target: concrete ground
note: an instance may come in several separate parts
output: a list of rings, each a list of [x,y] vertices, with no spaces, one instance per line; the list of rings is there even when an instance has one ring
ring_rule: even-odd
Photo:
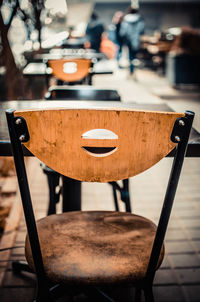
[[[174,205],[171,219],[166,237],[166,255],[163,263],[156,275],[154,286],[155,301],[160,302],[200,302],[200,158],[186,158]],[[185,91],[176,91],[169,87],[165,78],[161,78],[151,71],[141,70],[136,70],[136,75],[137,81],[129,77],[126,70],[118,70],[114,64],[115,72],[113,76],[99,76],[94,78],[94,85],[100,87],[117,89],[122,97],[122,101],[127,102],[134,101],[142,103],[153,102],[155,103],[166,102],[174,109],[180,111],[187,109],[197,112],[194,125],[200,132],[200,121],[199,117],[200,113],[199,92]],[[146,216],[157,223],[168,178],[168,174],[172,163],[172,159],[166,158],[151,169],[135,177],[130,179],[131,202],[134,213]],[[32,301],[34,296],[35,280],[26,275],[22,276],[14,275],[9,264],[3,281],[3,285],[0,291],[0,300],[3,302],[15,301],[16,302],[21,301],[25,302]],[[83,190],[82,194],[83,198],[82,210],[114,210],[111,188],[108,184],[82,183]],[[48,201],[48,192],[46,179],[39,166],[39,162],[35,159],[30,159],[28,164],[31,178],[31,191],[33,195],[34,205],[37,218],[41,218],[45,215]],[[25,226],[22,219],[17,233],[15,245],[20,246],[24,244],[25,230]],[[14,259],[24,259],[22,248],[12,250],[10,262]],[[122,294],[118,294],[118,301],[125,301]],[[120,209],[124,211],[124,206],[121,202]]]

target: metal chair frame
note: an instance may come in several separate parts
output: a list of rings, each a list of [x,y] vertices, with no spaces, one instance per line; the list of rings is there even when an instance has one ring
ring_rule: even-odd
[[[25,167],[22,147],[21,143],[29,140],[29,136],[27,126],[25,121],[23,118],[14,116],[14,110],[7,110],[6,114],[7,116],[8,125],[17,175],[21,196],[25,217],[29,238],[31,246],[35,269],[37,276],[37,294],[36,301],[38,302],[47,300],[49,301],[53,301],[63,293],[63,286],[58,284],[52,286],[48,281],[45,274],[40,246],[35,219],[33,211],[27,176]],[[194,112],[186,111],[185,116],[176,120],[174,126],[171,137],[172,141],[177,143],[176,152],[173,163],[166,192],[160,217],[154,241],[145,279],[142,283],[136,284],[136,300],[140,302],[141,292],[143,289],[146,302],[153,302],[154,300],[152,288],[154,278],[159,257],[162,247],[175,195],[182,167],[194,116]],[[102,301],[115,301],[97,287],[97,294],[101,296]],[[20,119],[20,124],[16,121]]]

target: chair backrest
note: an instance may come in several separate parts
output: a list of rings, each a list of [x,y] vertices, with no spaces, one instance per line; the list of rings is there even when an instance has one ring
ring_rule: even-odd
[[[20,116],[24,118],[28,126],[28,130],[30,135],[30,139],[25,145],[32,153],[48,166],[63,175],[83,181],[97,181],[104,182],[113,181],[130,177],[135,175],[147,169],[156,163],[168,154],[176,145],[170,138],[173,127],[176,119],[184,116],[184,114],[176,113],[147,112],[143,111],[112,109],[108,110],[74,109],[58,109],[50,110],[32,110],[16,111],[14,116]],[[95,133],[94,129],[98,129]]]
[[[45,278],[44,268],[32,205],[23,157],[22,143],[37,157],[51,168],[64,175],[76,179],[86,181],[97,181],[102,182],[113,181],[133,176],[151,167],[164,157],[176,146],[176,152],[162,209],[146,275],[147,280],[153,280],[166,231],[180,175],[194,116],[192,112],[181,113],[141,111],[118,109],[40,109],[42,110],[7,111],[7,119],[17,174],[24,210],[30,243],[36,271],[41,283]]]
[[[83,80],[83,79],[89,75],[90,69],[92,62],[90,59],[79,58],[81,59],[70,59],[50,60],[49,59],[48,64],[52,69],[52,74],[58,79],[67,82],[74,82]]]
[[[69,87],[69,86],[64,85],[60,86],[58,85],[56,86],[51,86],[45,96],[45,99],[50,100],[88,100],[109,101],[119,101],[121,100],[120,96],[117,91],[118,90],[108,89],[99,89],[89,86],[81,86],[70,88]]]

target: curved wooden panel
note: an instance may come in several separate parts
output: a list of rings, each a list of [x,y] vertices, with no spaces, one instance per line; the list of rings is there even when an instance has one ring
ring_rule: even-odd
[[[174,123],[177,118],[185,115],[178,113],[151,112],[117,109],[111,109],[107,110],[103,109],[49,109],[47,110],[38,110],[16,111],[14,116],[21,116],[25,118],[29,129],[30,139],[25,145],[32,153],[48,166],[60,173],[66,176],[83,181],[94,181],[105,182],[128,178],[137,174],[151,167],[164,157],[177,145],[171,141],[170,138]],[[117,135],[118,139],[86,139],[81,137],[84,133],[94,129],[106,129],[111,131]],[[96,156],[83,147],[89,146],[91,150],[98,148],[116,147],[115,152],[108,152],[108,156]]]
[[[63,81],[72,82],[81,80],[85,78],[89,73],[89,69],[91,65],[91,60],[87,59],[61,59],[59,60],[49,60],[48,63],[51,68],[52,68],[53,72],[52,72],[55,77]]]

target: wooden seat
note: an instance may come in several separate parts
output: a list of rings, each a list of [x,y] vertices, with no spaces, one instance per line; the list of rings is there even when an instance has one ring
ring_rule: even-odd
[[[132,283],[143,279],[145,276],[156,231],[156,225],[146,218],[128,213],[116,212],[92,212],[72,212],[56,215],[51,215],[37,222],[40,242],[44,264],[45,272],[49,279],[54,282],[70,283],[82,285],[102,285],[128,282]],[[27,239],[26,244],[26,258],[31,268],[34,270],[33,260],[29,243]],[[164,255],[164,247],[160,256],[158,267],[161,263]]]

